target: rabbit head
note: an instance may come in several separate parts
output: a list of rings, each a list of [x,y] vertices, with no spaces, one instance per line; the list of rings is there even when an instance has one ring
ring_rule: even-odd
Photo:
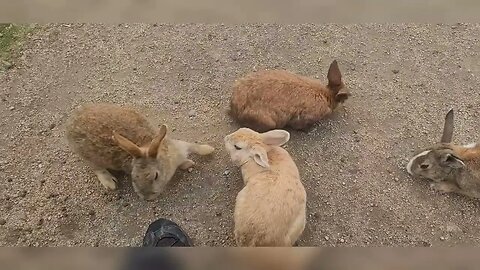
[[[250,160],[254,160],[258,165],[265,168],[269,168],[269,162],[267,154],[271,146],[280,146],[289,141],[290,135],[287,131],[278,129],[269,131],[264,133],[260,133],[248,128],[241,128],[236,131],[228,135],[224,138],[226,151],[230,154],[231,161],[236,165],[240,167]]]
[[[457,156],[454,150],[454,145],[451,144],[453,133],[453,109],[446,114],[443,133],[440,143],[426,149],[421,150],[411,159],[407,165],[407,170],[409,174],[415,177],[419,177],[429,179],[438,182],[446,180],[455,170],[463,169],[466,165],[461,158]]]
[[[154,200],[161,192],[164,184],[162,180],[162,168],[160,163],[158,162],[157,157],[158,150],[167,132],[167,127],[163,124],[159,131],[149,145],[139,147],[136,144],[114,131],[113,134],[113,138],[120,148],[129,153],[132,157],[132,170],[131,174],[133,187],[136,193],[144,200]]]
[[[327,76],[328,82],[327,88],[330,90],[333,96],[333,100],[332,104],[333,110],[339,104],[345,102],[351,94],[350,94],[342,80],[342,76],[336,60],[334,60],[330,65]]]

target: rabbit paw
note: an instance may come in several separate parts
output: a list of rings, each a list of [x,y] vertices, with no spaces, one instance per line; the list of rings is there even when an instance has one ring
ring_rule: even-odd
[[[117,182],[119,181],[106,170],[96,170],[95,173],[97,176],[97,177],[103,186],[108,190],[116,190],[117,188]]]
[[[440,192],[441,193],[448,193],[452,192],[456,190],[454,185],[453,185],[449,183],[441,182],[439,183],[431,183],[430,186],[432,188],[435,190]]]
[[[187,160],[185,161],[180,165],[180,169],[184,170],[188,170],[189,169],[193,166],[196,165],[194,164],[196,163],[191,160]]]

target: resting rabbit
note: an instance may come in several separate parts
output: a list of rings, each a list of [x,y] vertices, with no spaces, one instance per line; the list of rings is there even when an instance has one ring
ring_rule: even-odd
[[[234,232],[237,245],[242,246],[292,246],[303,232],[306,222],[306,192],[301,182],[298,170],[296,165],[287,151],[280,146],[289,141],[290,134],[283,130],[274,130],[264,133],[258,133],[248,128],[241,128],[235,132],[225,137],[225,146],[230,155],[232,162],[241,169],[243,180],[245,187],[237,194],[234,216],[235,227]]]
[[[451,143],[453,135],[454,123],[454,114],[452,109],[446,114],[443,134],[440,142],[426,149],[422,149],[411,159],[407,165],[407,170],[412,176],[424,178],[432,180],[431,187],[438,191],[447,193],[452,192],[475,198],[480,198],[480,145],[475,143],[467,145],[459,145]]]
[[[249,74],[235,82],[230,104],[230,115],[244,126],[261,132],[278,128],[290,127],[296,130],[309,130],[313,124],[330,114],[338,105],[348,99],[349,95],[342,80],[342,76],[336,60],[331,63],[327,77],[329,83],[325,86],[320,81],[282,70],[264,70]]]

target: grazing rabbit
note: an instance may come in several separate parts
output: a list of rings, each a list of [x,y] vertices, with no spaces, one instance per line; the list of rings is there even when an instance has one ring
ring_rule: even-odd
[[[235,132],[225,137],[225,146],[230,155],[232,162],[240,168],[245,186],[237,195],[234,216],[235,227],[234,232],[237,245],[242,246],[292,246],[303,232],[306,222],[306,192],[301,182],[297,167],[288,152],[280,146],[289,141],[290,134],[283,130],[274,130],[264,133],[258,133],[248,128],[240,128]]]
[[[260,132],[288,126],[296,130],[309,130],[315,123],[331,113],[339,103],[343,103],[350,95],[341,79],[341,74],[336,60],[331,63],[327,76],[329,85],[324,86],[320,81],[288,72],[284,70],[267,70],[251,73],[235,82],[230,105],[230,114],[243,125]]]
[[[446,115],[445,120],[443,134],[440,142],[426,149],[421,150],[411,159],[407,165],[407,170],[413,177],[420,177],[432,180],[431,187],[438,191],[447,193],[452,192],[475,198],[480,198],[480,145],[476,144],[463,145],[463,146],[451,143],[453,135],[454,125],[454,114],[452,109]]]
[[[177,167],[187,169],[194,165],[193,161],[187,158],[191,152],[201,155],[207,155],[213,152],[214,148],[208,145],[200,145],[168,138],[166,125],[162,125],[156,134],[146,118],[131,108],[110,104],[91,104],[82,107],[76,111],[67,124],[66,132],[69,143],[75,152],[87,161],[104,187],[114,191],[117,187],[117,179],[107,170],[114,170],[123,171],[131,174],[134,190],[142,199],[153,200],[161,193],[176,171]]]

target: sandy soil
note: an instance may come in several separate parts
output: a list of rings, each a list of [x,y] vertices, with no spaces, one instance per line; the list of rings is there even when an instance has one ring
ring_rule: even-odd
[[[198,246],[234,246],[232,217],[236,193],[242,188],[239,171],[231,165],[223,146],[223,136],[239,127],[226,115],[232,81],[248,72],[265,68],[282,68],[324,80],[328,66],[336,58],[353,96],[328,119],[320,123],[309,133],[293,132],[287,147],[297,163],[308,195],[308,225],[300,241],[300,246],[443,246],[476,245],[480,244],[480,215],[478,201],[455,195],[442,195],[431,190],[426,181],[410,179],[404,168],[413,151],[439,140],[445,112],[452,107],[456,110],[455,142],[468,143],[478,140],[480,90],[480,25],[301,25],[297,26],[257,25],[232,26],[218,25],[47,25],[30,36],[14,68],[0,74],[0,131],[0,246],[115,246],[138,245],[148,224],[158,217],[170,218],[184,227]],[[117,192],[106,192],[89,169],[68,149],[64,136],[65,121],[73,109],[86,102],[110,102],[132,105],[146,113],[154,124],[167,123],[173,130],[173,137],[213,144],[218,149],[212,158],[195,159],[198,163],[192,173],[179,173],[161,198],[152,202],[140,201],[126,178]]]

